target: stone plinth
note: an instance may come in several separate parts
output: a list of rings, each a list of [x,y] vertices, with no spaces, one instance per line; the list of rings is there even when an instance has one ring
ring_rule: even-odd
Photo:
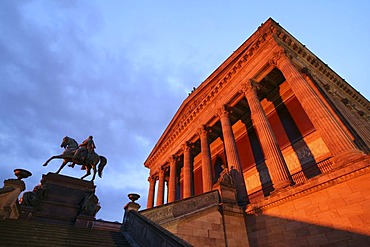
[[[53,173],[49,173],[43,176],[40,184],[36,186],[32,192],[25,192],[23,195],[21,205],[25,214],[28,214],[28,219],[73,225],[75,224],[80,225],[89,226],[88,221],[93,221],[97,212],[100,208],[95,192],[95,186],[92,182]],[[33,212],[29,213],[30,206]]]
[[[213,187],[214,191],[216,188],[219,192],[220,196],[220,201],[223,203],[233,204],[237,205],[236,192],[236,191],[235,187],[223,184],[224,183],[217,182]]]
[[[235,187],[235,183],[233,179],[228,171],[228,169],[224,169],[224,170],[220,176],[219,180],[214,184],[212,189],[215,190],[217,189],[219,191],[220,199],[221,203],[226,203],[236,205],[237,203],[237,192]]]
[[[22,180],[18,179],[8,179],[4,181],[4,187],[0,189],[0,220],[9,218],[13,219],[17,219],[19,217],[18,202],[18,197],[20,194],[25,188],[25,184]]]

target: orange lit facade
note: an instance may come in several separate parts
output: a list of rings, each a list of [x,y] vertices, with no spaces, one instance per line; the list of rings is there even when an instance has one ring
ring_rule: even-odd
[[[184,101],[145,162],[145,166],[150,169],[148,208],[196,195],[212,190],[213,183],[217,180],[223,164],[240,172],[244,178],[244,188],[239,188],[238,199],[241,204],[260,199],[278,189],[297,184],[342,165],[346,162],[360,158],[370,151],[369,102],[296,39],[270,18],[244,43]]]

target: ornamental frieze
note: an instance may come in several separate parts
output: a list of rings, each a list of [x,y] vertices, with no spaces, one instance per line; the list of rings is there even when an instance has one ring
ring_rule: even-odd
[[[189,213],[193,213],[199,210],[213,206],[218,206],[220,201],[218,191],[213,191],[208,193],[173,203],[154,208],[155,209],[149,209],[141,212],[141,214],[150,219],[156,222],[161,222],[168,221],[177,217],[189,214]]]

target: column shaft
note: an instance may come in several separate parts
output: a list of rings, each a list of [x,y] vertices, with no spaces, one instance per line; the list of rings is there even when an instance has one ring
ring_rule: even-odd
[[[170,165],[170,174],[169,183],[168,198],[168,202],[172,202],[176,200],[176,159],[173,157],[171,157],[169,161]]]
[[[248,203],[248,198],[245,185],[242,168],[240,161],[234,136],[231,123],[229,117],[229,112],[225,108],[227,107],[225,106],[219,110],[218,114],[220,119],[222,130],[225,150],[228,166],[230,170],[230,174],[234,181],[236,189],[238,205],[243,206]]]
[[[149,183],[148,199],[147,204],[147,208],[152,208],[154,206],[154,202],[155,186],[156,182],[155,178],[154,178],[150,176],[148,179]]]
[[[207,127],[203,126],[199,131],[200,140],[201,144],[202,167],[202,171],[203,189],[203,193],[207,192],[212,190],[212,164],[211,155],[208,138],[208,134]]]
[[[158,192],[156,206],[158,206],[163,205],[164,201],[164,186],[165,182],[164,177],[164,170],[160,168],[159,175]]]
[[[225,150],[229,168],[232,166],[241,174],[243,174],[241,165],[234,136],[230,120],[228,115],[229,113],[226,109],[222,108],[219,112],[219,116],[222,128],[222,130],[224,141]]]
[[[183,146],[184,154],[184,166],[183,168],[184,172],[183,191],[183,197],[186,198],[192,196],[192,168],[191,155],[190,148],[188,144],[184,144]]]
[[[341,97],[339,92],[334,88],[329,86],[330,85],[325,85],[324,87],[340,112],[348,121],[353,127],[361,139],[364,143],[361,145],[363,150],[368,153],[370,150],[370,127],[368,123],[364,120],[352,106],[351,101],[343,101]],[[309,82],[313,83],[315,79],[311,79],[307,73],[304,77]]]
[[[290,87],[301,104],[306,113],[315,127],[320,133],[323,139],[333,156],[333,161],[338,165],[345,163],[352,159],[352,160],[363,156],[362,152],[358,150],[352,140],[342,128],[326,107],[319,97],[314,91],[303,77],[297,70],[285,53],[281,51],[275,59],[276,67],[282,72]]]
[[[275,189],[283,188],[292,184],[292,181],[286,164],[277,141],[267,117],[260,102],[256,91],[256,87],[250,79],[246,84],[244,89],[246,98],[248,102],[250,108],[251,114],[251,118],[257,133],[263,152],[265,156],[265,161],[270,173]]]

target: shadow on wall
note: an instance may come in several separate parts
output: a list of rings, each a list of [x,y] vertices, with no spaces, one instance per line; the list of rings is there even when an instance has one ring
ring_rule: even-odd
[[[292,246],[296,247],[301,246],[357,246],[370,246],[370,236],[348,231],[336,229],[309,223],[302,222],[281,218],[258,214],[259,215],[247,215],[247,229],[249,242],[251,247],[283,246]]]

